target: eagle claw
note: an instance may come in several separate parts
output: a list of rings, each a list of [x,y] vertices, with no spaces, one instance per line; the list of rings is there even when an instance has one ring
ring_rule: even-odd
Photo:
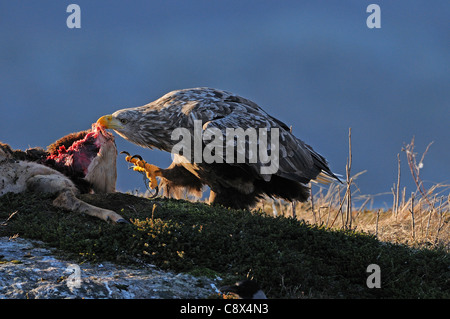
[[[154,165],[148,163],[139,155],[135,155],[131,156],[128,152],[122,150],[121,154],[126,154],[125,160],[135,165],[131,168],[134,170],[145,174],[149,181],[149,188],[158,190],[158,184],[156,178],[161,176],[160,168]]]

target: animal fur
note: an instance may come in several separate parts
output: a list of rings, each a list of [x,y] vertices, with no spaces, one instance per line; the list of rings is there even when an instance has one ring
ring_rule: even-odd
[[[84,131],[71,134],[57,141],[49,147],[47,152],[41,148],[32,148],[25,151],[13,150],[8,144],[0,143],[0,197],[10,192],[17,193],[27,191],[51,193],[58,196],[53,202],[54,206],[63,208],[76,213],[83,213],[97,217],[103,220],[117,223],[126,222],[123,217],[113,211],[93,206],[77,198],[80,193],[92,191],[103,193],[115,191],[116,172],[115,161],[117,154],[113,140],[102,145],[99,152],[89,165],[88,173],[85,177],[71,176],[74,180],[63,173],[58,171],[46,160],[49,154],[54,154],[62,144],[68,148],[75,141],[84,138],[89,131]],[[49,165],[40,164],[45,162]]]

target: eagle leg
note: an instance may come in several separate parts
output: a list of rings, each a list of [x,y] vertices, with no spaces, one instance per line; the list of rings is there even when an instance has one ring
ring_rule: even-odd
[[[120,152],[123,153],[127,155],[125,159],[126,161],[131,163],[134,165],[133,168],[134,171],[145,173],[150,182],[148,186],[152,189],[154,189],[158,187],[156,177],[162,177],[161,170],[160,168],[154,165],[148,163],[139,155],[130,156],[129,152],[124,151]]]

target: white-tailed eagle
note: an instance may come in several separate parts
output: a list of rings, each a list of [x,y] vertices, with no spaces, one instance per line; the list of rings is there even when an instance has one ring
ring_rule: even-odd
[[[194,88],[173,91],[144,106],[122,109],[98,119],[97,123],[106,128],[112,129],[124,138],[142,147],[155,148],[169,152],[175,155],[173,163],[166,169],[159,168],[140,159],[127,157],[152,179],[152,186],[156,185],[155,176],[159,176],[163,185],[170,190],[181,188],[199,192],[205,184],[211,188],[210,202],[234,208],[249,208],[264,194],[289,200],[307,201],[310,191],[307,185],[311,180],[339,180],[331,171],[324,157],[316,152],[308,145],[293,135],[287,125],[268,114],[254,102],[226,91],[209,88]]]

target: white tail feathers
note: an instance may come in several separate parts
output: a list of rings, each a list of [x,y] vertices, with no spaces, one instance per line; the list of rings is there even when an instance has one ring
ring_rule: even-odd
[[[342,177],[342,175],[338,174],[332,174],[335,176],[331,176],[326,173],[322,171],[315,179],[314,179],[310,181],[314,183],[329,184],[333,182],[338,181],[340,182],[339,177]]]

